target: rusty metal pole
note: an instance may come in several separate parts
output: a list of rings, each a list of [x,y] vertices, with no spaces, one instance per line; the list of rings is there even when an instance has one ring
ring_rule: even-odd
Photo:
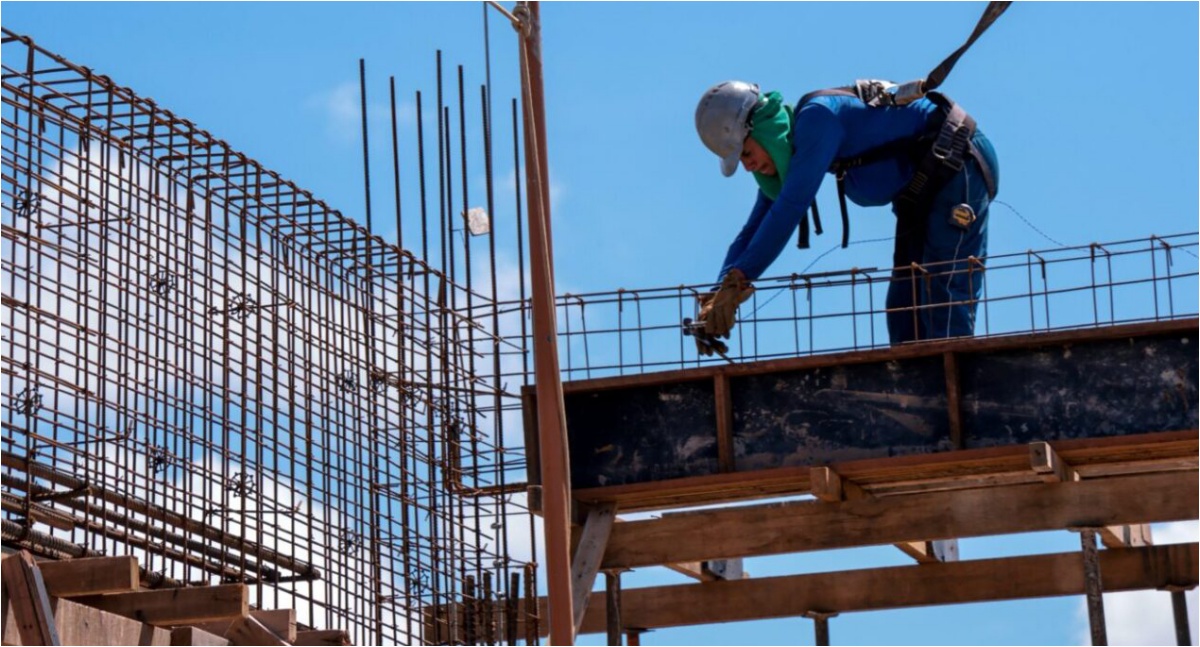
[[[1092,528],[1080,528],[1080,533],[1084,564],[1085,586],[1090,629],[1093,645],[1107,645],[1106,629],[1102,593],[1102,584],[1096,544],[1096,530]]]
[[[550,643],[556,645],[573,645],[575,636],[571,572],[569,513],[570,496],[566,428],[557,346],[552,244],[550,226],[548,165],[546,157],[546,138],[540,38],[540,11],[538,2],[521,2],[514,13],[521,17],[521,57],[527,190],[530,198],[528,213],[531,267],[533,342],[542,487],[542,501],[550,624]]]
[[[605,570],[606,586],[606,617],[607,645],[622,645],[621,596],[621,585],[620,580],[622,569]]]
[[[806,617],[814,620],[815,640],[815,645],[820,646],[826,646],[830,645],[829,623],[828,622],[829,618],[835,617],[839,614],[835,612],[829,612],[809,611],[802,614]]]
[[[1171,593],[1177,644],[1181,646],[1191,646],[1191,636],[1187,608],[1186,591],[1194,587],[1188,587],[1168,586],[1164,589]]]

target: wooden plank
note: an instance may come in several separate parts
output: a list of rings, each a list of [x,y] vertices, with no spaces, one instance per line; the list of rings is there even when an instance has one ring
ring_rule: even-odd
[[[155,625],[191,625],[207,621],[246,616],[249,612],[249,594],[246,586],[239,584],[215,586],[141,591],[100,596],[89,596],[78,598],[78,602]]]
[[[1065,463],[1049,443],[1042,441],[1029,443],[1031,469],[1041,477],[1047,483],[1074,481],[1080,480],[1080,475],[1075,470]]]
[[[591,591],[613,527],[616,509],[615,504],[601,504],[590,511],[583,529],[582,538],[575,553],[571,570],[571,589],[574,601],[574,620],[576,633],[585,613]]]
[[[267,628],[255,618],[247,615],[234,621],[224,635],[233,645],[250,645],[283,646],[290,644]]]
[[[231,645],[268,645],[272,646],[283,645],[291,645],[288,641],[284,640],[251,616],[242,616],[231,623],[224,635]]]
[[[69,599],[52,598],[51,602],[61,645],[93,645],[97,646],[144,645],[165,646],[171,644],[171,632],[166,629],[151,626],[135,620],[83,605]],[[6,612],[3,618],[3,633],[5,644],[21,645],[13,613]]]
[[[1151,527],[1147,524],[1135,524],[1131,525],[1110,526],[1099,529],[1099,534],[1106,548],[1135,547],[1153,545]]]
[[[701,581],[712,581],[711,577],[704,573],[701,566],[703,562],[695,561],[691,562],[663,564],[663,566],[671,570],[696,580]]]
[[[308,630],[298,632],[295,641],[291,644],[299,646],[338,646],[338,647],[351,645],[351,641],[347,632],[339,630]]]
[[[873,498],[872,495],[851,480],[844,479],[835,471],[828,467],[813,467],[810,476],[813,495],[820,500],[827,502],[838,502],[846,500],[859,500]],[[896,547],[920,563],[924,563],[957,559],[958,552],[957,539],[948,540],[896,542]]]
[[[834,610],[842,613],[935,605],[984,602],[1083,594],[1085,588],[1082,560],[1076,552],[941,563],[622,590],[622,622],[627,626],[647,629],[800,616],[808,609]],[[1107,592],[1158,589],[1169,585],[1196,586],[1200,549],[1195,543],[1098,551],[1103,588]],[[603,593],[596,593],[580,633],[605,632]]]
[[[279,610],[252,610],[249,614],[274,633],[285,639],[290,641],[295,639],[297,631],[295,611],[291,609],[283,609]],[[225,636],[237,618],[231,618],[210,622],[194,623],[195,626],[203,630],[219,636]]]
[[[137,558],[132,556],[119,556],[117,557],[93,557],[59,561],[44,561],[39,563],[48,594],[57,597],[71,597],[135,591],[140,589],[140,578]]]
[[[219,635],[214,634],[192,626],[178,627],[171,630],[171,645],[180,646],[222,647],[230,644],[229,640]]]
[[[959,557],[959,550],[957,538],[948,540],[918,541],[896,543],[895,546],[907,554],[919,563],[932,563],[950,561],[957,561]]]
[[[1147,523],[1196,519],[1200,501],[1194,471],[1119,477],[1064,483],[1027,485],[917,494],[830,504],[818,501],[714,509],[656,519],[627,522],[614,526],[601,568],[632,568],[659,564],[894,543],[921,536],[931,539],[955,538],[1128,523]]]
[[[1028,447],[1023,444],[920,455],[838,462],[830,464],[841,474],[874,493],[892,495],[938,489],[974,488],[1003,483],[1032,482],[1038,478],[1031,472]],[[810,467],[788,467],[737,473],[687,477],[665,481],[572,490],[575,500],[587,503],[613,501],[627,512],[787,495],[798,495],[810,491]],[[1054,443],[1058,453],[1083,473],[1099,476],[1146,473],[1166,470],[1195,469],[1200,448],[1200,436],[1195,428],[1125,437],[1065,440]]]
[[[730,392],[728,375],[719,374],[714,377],[714,390],[718,455],[718,463],[720,472],[733,472],[735,468],[735,450],[733,438],[734,421],[732,403],[732,396]]]
[[[961,403],[961,386],[956,356],[954,352],[948,351],[943,354],[943,363],[946,383],[947,411],[951,444],[956,449],[965,449],[963,430]]]
[[[1050,444],[1043,441],[1029,443],[1031,467],[1045,482],[1082,481],[1082,475],[1059,456]],[[1145,524],[1136,524],[1132,526],[1126,525],[1105,526],[1099,529],[1099,533],[1105,546],[1109,547],[1136,546],[1148,545],[1149,527]]]
[[[31,554],[23,550],[18,553],[5,558],[0,566],[0,576],[3,580],[9,601],[8,608],[16,623],[17,634],[24,645],[61,645],[49,597],[39,570]]]

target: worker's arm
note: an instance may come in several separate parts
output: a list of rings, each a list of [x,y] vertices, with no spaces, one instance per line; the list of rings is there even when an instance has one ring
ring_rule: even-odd
[[[843,137],[843,129],[835,114],[826,106],[815,100],[802,108],[796,116],[794,143],[795,151],[778,198],[773,202],[760,195],[749,220],[731,247],[721,271],[722,278],[730,269],[737,268],[750,280],[760,277],[782,251],[804,213],[811,205],[823,178],[835,158]],[[758,210],[765,201],[767,207],[761,215]]]
[[[741,256],[757,231],[764,217],[773,203],[760,189],[757,193],[757,198],[748,220],[730,246],[728,250],[717,278],[718,284]]]

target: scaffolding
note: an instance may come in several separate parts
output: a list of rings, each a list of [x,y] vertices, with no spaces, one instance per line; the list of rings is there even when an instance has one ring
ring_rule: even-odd
[[[508,225],[493,221],[473,259],[466,185],[468,114],[482,124],[488,181],[487,213],[494,214],[490,99],[486,86],[469,102],[459,65],[457,106],[444,104],[441,53],[437,57],[436,143],[418,129],[422,238],[419,257],[373,232],[369,198],[364,226],[192,123],[111,80],[5,29],[3,36],[3,491],[3,541],[52,558],[136,554],[148,585],[168,587],[246,582],[259,608],[295,608],[301,625],[345,629],[356,644],[443,643],[453,627],[470,623],[480,643],[515,642],[515,599],[536,594],[536,557],[527,539],[512,545],[512,526],[526,536],[521,452],[511,438],[524,366],[521,314],[501,312],[496,298],[495,230]],[[425,623],[420,610],[465,598],[477,602],[472,615]],[[426,185],[426,148],[437,150],[437,196]],[[395,167],[396,228],[401,232],[399,167]],[[515,99],[512,154],[517,161]],[[417,120],[425,119],[419,91]]]

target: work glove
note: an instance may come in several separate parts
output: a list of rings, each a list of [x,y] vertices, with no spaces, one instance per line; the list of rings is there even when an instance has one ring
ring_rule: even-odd
[[[740,269],[734,268],[725,275],[717,292],[699,296],[700,306],[698,320],[704,322],[704,331],[708,337],[715,339],[719,337],[727,338],[736,321],[736,312],[739,306],[753,295],[754,289]]]
[[[698,329],[692,333],[698,353],[703,356],[711,356],[715,354],[725,355],[728,351],[728,346],[718,339],[710,336],[702,329]]]

